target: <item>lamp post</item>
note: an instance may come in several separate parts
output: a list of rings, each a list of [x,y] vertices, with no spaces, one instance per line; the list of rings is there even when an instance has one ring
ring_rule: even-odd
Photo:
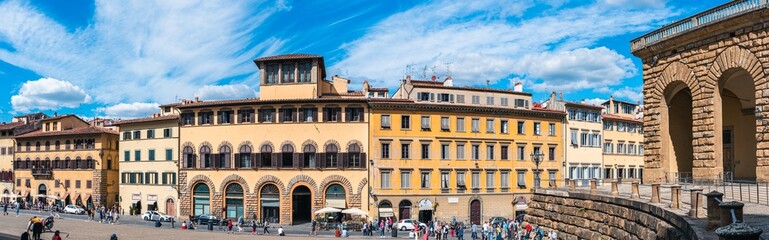
[[[535,165],[534,180],[535,181],[534,185],[534,189],[537,189],[539,184],[540,177],[539,166],[542,161],[544,154],[538,151],[534,151],[530,156]]]

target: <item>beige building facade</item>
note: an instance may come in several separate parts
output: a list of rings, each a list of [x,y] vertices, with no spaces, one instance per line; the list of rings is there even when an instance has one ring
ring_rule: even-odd
[[[349,80],[335,76],[326,81],[323,57],[315,55],[290,54],[262,58],[254,60],[261,73],[260,98],[218,101],[184,101],[176,106],[180,111],[181,168],[179,173],[180,211],[181,216],[212,214],[222,217],[265,220],[283,224],[294,224],[308,222],[314,217],[314,212],[324,207],[347,208],[355,207],[368,211],[367,145],[369,112],[364,93],[348,91]]]
[[[15,172],[15,190],[23,202],[65,205],[72,204],[86,207],[105,206],[110,207],[115,206],[119,199],[118,192],[119,187],[117,156],[118,142],[117,133],[108,129],[91,126],[86,122],[73,115],[63,115],[44,119],[40,121],[41,129],[31,132],[16,136],[16,146],[14,166]]]
[[[737,179],[767,181],[769,177],[769,137],[766,130],[769,113],[769,90],[765,80],[769,73],[769,50],[766,46],[769,17],[769,5],[764,1],[731,1],[705,12],[674,22],[631,41],[631,52],[643,61],[645,160],[644,181],[649,182],[668,182],[676,180],[676,176],[691,175],[693,179],[724,180]]]
[[[127,214],[139,215],[146,211],[159,211],[174,217],[178,217],[179,200],[177,183],[179,164],[179,124],[178,115],[171,114],[165,115],[158,113],[150,117],[137,119],[125,120],[114,123],[120,128],[120,155],[119,159],[120,173],[120,206]]]
[[[616,100],[611,96],[609,100],[602,104],[604,108],[603,121],[603,166],[605,179],[642,179],[643,173],[643,159],[644,149],[642,111],[642,106],[628,102]]]

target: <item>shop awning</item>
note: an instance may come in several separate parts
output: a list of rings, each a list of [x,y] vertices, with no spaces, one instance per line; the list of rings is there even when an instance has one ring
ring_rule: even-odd
[[[70,194],[66,192],[65,192],[61,198],[61,199],[66,200],[69,196]]]
[[[280,203],[279,200],[262,200],[261,203],[261,207],[280,207]]]
[[[520,204],[515,204],[515,210],[518,211],[523,211],[527,209],[528,208],[527,204],[522,204],[518,203]]]
[[[89,197],[90,199],[90,194],[82,194],[81,197],[83,201],[88,201]]]
[[[79,193],[74,193],[72,194],[71,194],[70,198],[72,199],[70,200],[76,201],[77,201],[77,200],[80,195]],[[82,199],[81,200],[82,202]]]
[[[394,212],[393,208],[379,208],[379,217],[394,217]]]
[[[345,209],[346,207],[346,203],[345,199],[326,199],[326,207],[330,207],[334,208]]]

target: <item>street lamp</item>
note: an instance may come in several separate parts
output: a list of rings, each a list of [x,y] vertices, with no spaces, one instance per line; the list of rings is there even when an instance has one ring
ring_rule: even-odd
[[[534,189],[537,189],[539,186],[540,177],[539,166],[543,159],[544,154],[538,151],[534,151],[530,156],[535,165],[534,180],[535,181],[534,185]]]

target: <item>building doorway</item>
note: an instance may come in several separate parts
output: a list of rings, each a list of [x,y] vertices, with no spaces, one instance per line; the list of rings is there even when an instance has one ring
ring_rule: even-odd
[[[169,198],[166,202],[165,205],[165,213],[171,216],[176,216],[176,213],[175,204],[174,200]]]
[[[418,205],[419,209],[419,213],[418,220],[421,222],[426,223],[433,220],[433,213],[434,209],[433,202],[428,199],[424,199],[420,201]]]
[[[723,76],[719,79],[718,86],[721,103],[721,138],[724,179],[755,180],[756,176],[757,162],[756,151],[757,147],[756,140],[756,116],[755,85],[754,80],[748,72],[742,69],[731,69],[724,72]]]
[[[268,222],[275,223],[279,222],[280,214],[280,192],[276,185],[268,184],[263,186],[260,192],[260,197],[261,201],[260,203],[261,209],[261,213],[262,221],[266,221]]]
[[[399,204],[399,209],[398,214],[399,220],[408,219],[412,218],[411,217],[411,213],[412,203],[408,200],[402,200]]]
[[[209,187],[203,183],[199,183],[193,187],[193,203],[194,215],[208,214],[211,213],[210,204],[210,192]]]
[[[667,121],[661,121],[662,125],[661,133],[662,137],[661,148],[661,157],[663,164],[668,166],[669,172],[665,173],[665,177],[668,182],[671,182],[681,178],[691,176],[693,164],[692,125],[692,98],[691,91],[685,83],[681,81],[676,81],[669,84],[664,91],[665,103],[660,109],[663,118],[667,117]],[[617,178],[622,177],[624,173],[621,169],[617,169]]]
[[[470,222],[473,224],[481,224],[481,202],[477,199],[471,201],[470,206]]]
[[[37,199],[38,202],[46,203],[47,192],[47,188],[46,185],[42,184],[40,184],[38,188],[38,192]]]
[[[236,183],[228,185],[225,191],[225,201],[226,217],[236,219],[244,216],[244,194],[243,189],[241,185]]]
[[[312,218],[312,214],[311,210],[312,206],[312,194],[309,188],[305,186],[298,186],[293,190],[292,195],[292,225],[310,222]]]

